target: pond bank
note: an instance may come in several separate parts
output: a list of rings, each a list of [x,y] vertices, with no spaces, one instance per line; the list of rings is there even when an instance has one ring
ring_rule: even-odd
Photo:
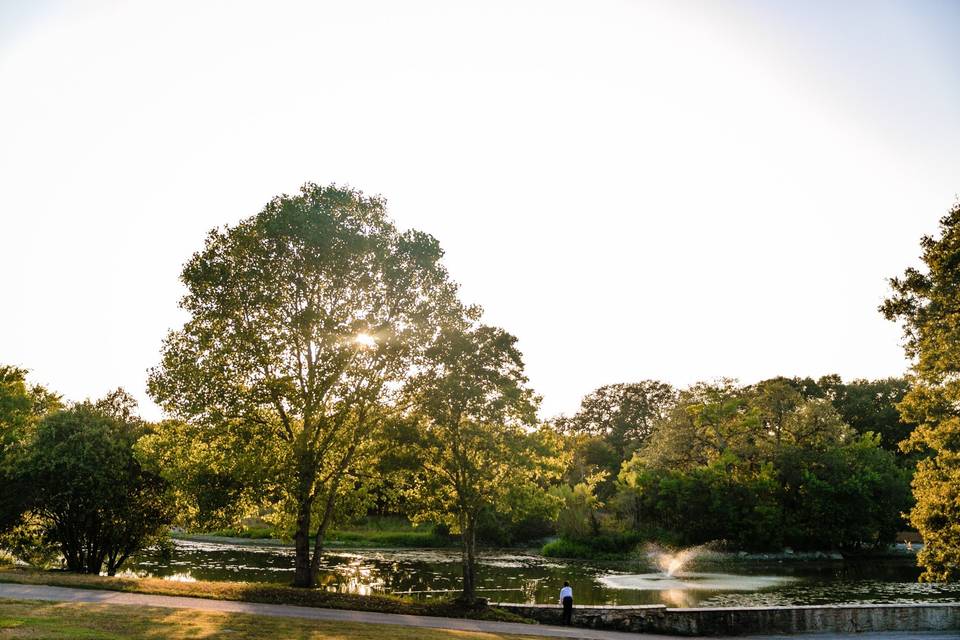
[[[848,559],[857,560],[875,558],[912,558],[922,548],[922,544],[911,545],[898,544],[886,549],[847,555],[837,551],[804,551],[756,552],[708,551],[703,556],[719,563],[744,563],[795,561],[799,562],[832,560],[839,561]],[[261,546],[293,549],[293,542],[270,538],[237,537],[177,531],[172,531],[170,535],[174,540],[256,547]],[[353,550],[378,551],[429,549],[451,549],[457,547],[456,540],[444,544],[424,545],[385,544],[379,546],[372,542],[343,541],[334,539],[325,543],[326,549],[349,551]],[[632,550],[613,555],[608,554],[597,557],[565,556],[546,556],[559,560],[631,560],[644,555],[642,551]],[[510,551],[539,554],[540,545],[521,545],[512,547],[483,547],[483,551]]]
[[[354,532],[344,532],[327,539],[324,544],[325,548],[333,550],[378,550],[401,549],[448,549],[458,546],[457,540],[450,540],[429,534],[424,535],[404,533],[386,532],[379,535],[365,535]],[[230,536],[199,533],[190,533],[179,531],[171,531],[170,536],[176,540],[250,546],[262,546],[288,548],[293,549],[294,542],[271,538]]]

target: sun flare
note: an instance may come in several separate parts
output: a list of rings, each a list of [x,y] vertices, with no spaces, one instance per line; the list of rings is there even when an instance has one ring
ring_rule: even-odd
[[[354,342],[362,347],[371,348],[376,346],[377,342],[375,337],[369,334],[364,332],[365,333],[360,333],[354,337]]]

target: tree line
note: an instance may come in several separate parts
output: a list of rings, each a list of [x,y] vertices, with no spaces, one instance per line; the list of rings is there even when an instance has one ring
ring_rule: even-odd
[[[767,550],[784,548],[858,550],[883,547],[895,541],[896,532],[906,526],[900,515],[912,506],[909,486],[914,460],[897,449],[902,434],[910,431],[893,408],[907,390],[904,379],[844,383],[835,375],[818,379],[778,378],[743,387],[730,380],[696,384],[679,391],[659,381],[605,386],[585,398],[580,412],[557,423],[568,435],[574,460],[567,477],[572,490],[565,495],[568,514],[561,518],[561,532],[568,541],[604,549],[632,540],[656,540],[681,546],[723,541],[737,549]],[[572,545],[560,545],[557,550],[569,553]]]
[[[461,540],[464,601],[475,601],[477,540],[561,535],[563,544],[623,550],[644,539],[686,544],[722,539],[740,548],[869,548],[891,542],[906,509],[926,537],[929,576],[952,576],[951,538],[937,534],[960,520],[944,506],[928,517],[929,487],[956,487],[954,442],[936,435],[956,420],[949,357],[924,354],[957,349],[948,330],[960,251],[954,239],[959,212],[944,219],[942,240],[925,239],[931,276],[910,271],[882,310],[907,328],[908,352],[920,359],[915,377],[880,381],[780,378],[745,386],[725,379],[678,389],[657,381],[604,386],[587,396],[577,414],[542,423],[515,336],[483,323],[481,308],[461,301],[436,239],[419,231],[399,231],[386,214],[385,201],[350,188],[306,184],[297,195],[277,196],[252,218],[212,231],[181,271],[187,322],[165,338],[159,363],[148,375],[148,391],[170,418],[154,425],[139,421],[122,391],[97,402],[67,404],[50,392],[26,384],[23,370],[5,367],[0,390],[0,521],[8,548],[37,537],[57,545],[70,570],[114,572],[134,549],[153,542],[170,522],[201,529],[223,526],[254,512],[295,541],[295,586],[314,587],[329,528],[376,508],[441,525]],[[952,269],[941,284],[937,269]]]

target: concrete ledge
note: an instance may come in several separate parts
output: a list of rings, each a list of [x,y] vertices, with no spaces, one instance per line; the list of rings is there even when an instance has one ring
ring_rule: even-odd
[[[636,632],[650,632],[681,635],[715,635],[832,632],[925,631],[960,630],[960,603],[941,603],[937,604],[882,604],[803,606],[785,607],[669,608],[663,605],[635,606],[574,606],[574,626]],[[500,603],[495,605],[547,624],[561,624],[560,606]]]

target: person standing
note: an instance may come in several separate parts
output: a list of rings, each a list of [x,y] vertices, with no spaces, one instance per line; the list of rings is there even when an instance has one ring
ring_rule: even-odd
[[[564,581],[564,585],[560,592],[560,602],[563,608],[563,624],[568,626],[572,625],[573,591],[568,581]]]

